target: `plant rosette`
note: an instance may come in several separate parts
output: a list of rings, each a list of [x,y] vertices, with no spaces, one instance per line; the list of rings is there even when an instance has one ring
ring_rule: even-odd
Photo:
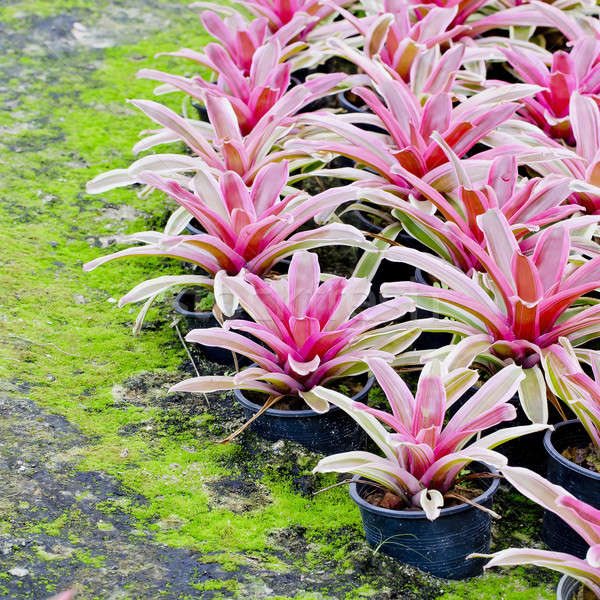
[[[493,376],[461,405],[461,400],[478,380],[478,373],[466,368],[448,369],[439,361],[428,362],[423,369],[414,395],[400,376],[384,361],[376,358],[366,360],[392,409],[388,412],[365,405],[336,392],[317,387],[310,393],[341,408],[359,423],[383,455],[358,451],[334,454],[319,461],[313,473],[351,473],[386,492],[382,499],[370,501],[360,486],[351,489],[351,495],[360,508],[368,542],[385,553],[440,577],[464,578],[481,573],[483,563],[464,562],[474,546],[485,548],[489,544],[491,495],[497,486],[491,483],[472,502],[467,496],[474,488],[462,490],[462,482],[483,479],[479,474],[463,477],[464,469],[490,472],[490,467],[499,468],[507,464],[506,458],[492,449],[508,440],[546,428],[543,424],[506,428],[476,438],[480,432],[515,418],[517,409],[508,403],[523,377],[522,370],[514,365]],[[446,421],[447,412],[455,403],[461,407]],[[438,562],[434,559],[440,548],[444,548],[443,559]],[[453,516],[465,512],[464,519]],[[444,516],[440,525],[432,525]],[[451,506],[457,501],[465,506]]]
[[[544,440],[544,446],[548,456],[547,473],[547,479],[551,482],[559,485],[576,496],[581,500],[596,508],[600,508],[600,473],[594,471],[577,464],[564,456],[565,450],[570,449],[583,450],[592,443],[582,424],[577,419],[556,424],[554,431],[547,431]],[[552,550],[560,550],[581,558],[585,557],[589,545],[571,528],[561,519],[550,511],[545,511],[544,516],[542,533],[544,541]]]
[[[202,376],[184,381],[173,387],[172,391],[200,393],[233,390],[266,394],[269,398],[253,417],[257,418],[285,397],[293,397],[304,406],[303,401],[316,413],[327,413],[330,408],[329,402],[311,394],[313,388],[365,374],[369,369],[366,360],[376,358],[390,362],[413,343],[420,331],[394,322],[415,308],[412,300],[398,299],[360,310],[371,291],[368,279],[327,276],[322,284],[317,255],[302,250],[293,255],[286,278],[266,280],[247,272],[235,277],[217,275],[215,282],[215,296],[221,296],[221,305],[226,306],[225,315],[233,315],[233,306],[242,305],[250,319],[227,319],[221,328],[196,329],[188,334],[186,341],[215,346],[243,355],[256,364],[242,370],[233,376]]]

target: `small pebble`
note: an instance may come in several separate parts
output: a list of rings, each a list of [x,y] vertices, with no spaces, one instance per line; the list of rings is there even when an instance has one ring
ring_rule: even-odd
[[[19,577],[24,577],[28,575],[30,572],[26,569],[20,567],[16,567],[14,568],[9,570],[8,573],[14,576]]]

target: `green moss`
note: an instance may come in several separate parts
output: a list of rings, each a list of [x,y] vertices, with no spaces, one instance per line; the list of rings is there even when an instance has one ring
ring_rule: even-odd
[[[238,589],[239,585],[238,581],[234,580],[227,580],[223,581],[210,581],[202,583],[196,584],[192,584],[195,588],[201,591],[220,590],[226,590],[235,592]]]
[[[441,596],[438,600],[470,600],[474,598],[501,598],[505,600],[554,600],[555,594],[553,590],[549,590],[546,586],[533,586],[527,579],[525,570],[521,568],[510,570],[511,577],[506,577],[506,572],[488,573],[484,576],[465,582],[457,582],[452,585],[452,590]]]

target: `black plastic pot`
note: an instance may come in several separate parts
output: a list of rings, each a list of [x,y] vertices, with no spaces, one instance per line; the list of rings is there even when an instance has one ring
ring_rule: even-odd
[[[339,106],[347,112],[352,113],[371,113],[370,108],[365,104],[357,104],[351,101],[348,97],[349,90],[342,90],[337,95],[337,99]],[[363,123],[357,123],[356,126],[362,130],[376,133],[387,134],[388,132],[384,129],[380,127]]]
[[[196,110],[198,114],[199,120],[205,122],[209,122],[208,112],[205,106],[202,104],[198,102],[192,102],[192,105]]]
[[[407,264],[383,259],[380,264],[379,267],[372,280],[372,290],[376,295],[377,298],[381,298],[380,293],[380,288],[383,283],[398,281],[409,281],[415,278],[415,268]],[[384,229],[371,221],[360,211],[353,211],[353,216],[359,223],[359,229],[372,233],[379,233]],[[396,241],[403,245],[417,250],[426,251],[426,247],[405,232],[401,232]]]
[[[186,225],[185,230],[189,235],[197,235],[207,233],[201,226],[195,218],[194,218]]]
[[[573,600],[581,587],[581,583],[577,580],[573,578],[566,575],[562,575],[564,576],[561,578],[557,587],[556,594],[557,600]]]
[[[305,410],[289,410],[269,409],[252,423],[249,427],[254,433],[267,440],[286,440],[296,442],[313,451],[328,454],[360,449],[364,447],[366,438],[362,429],[354,420],[338,407],[331,406],[327,413],[321,414],[309,409]],[[235,396],[242,406],[247,419],[251,418],[259,411],[261,407],[248,399],[241,390],[234,390]],[[364,401],[374,382],[374,378],[369,378],[360,392],[352,398],[356,401]]]
[[[552,482],[561,486],[581,500],[595,507],[600,509],[600,474],[581,467],[563,457],[562,452],[570,446],[583,448],[591,442],[579,420],[572,420],[556,424],[554,431],[548,431],[544,438],[544,446],[548,456],[547,465],[547,479]],[[551,549],[572,554],[580,558],[584,558],[589,546],[580,536],[559,517],[549,511],[545,511],[543,522],[542,535],[545,542]]]
[[[221,326],[211,311],[195,311],[197,295],[194,289],[189,288],[181,291],[174,300],[174,309],[178,314],[182,316],[187,332],[199,328],[201,329]],[[193,354],[199,351],[206,358],[211,361],[222,365],[229,366],[234,365],[234,361],[232,352],[223,348],[198,344],[190,344],[189,348]],[[251,363],[245,356],[237,354],[238,366],[245,366]],[[233,318],[238,319],[249,317],[240,307],[234,314]]]
[[[470,553],[485,553],[489,551],[491,540],[491,518],[489,514],[469,504],[463,504],[442,509],[439,518],[430,522],[423,511],[385,509],[371,504],[364,499],[371,487],[365,483],[351,483],[350,496],[359,507],[368,544],[379,551],[400,561],[409,564],[435,576],[447,579],[464,579],[482,574],[485,559],[466,559]],[[491,509],[494,495],[499,487],[499,479],[480,479],[481,486],[487,486],[486,491],[472,501]],[[482,463],[472,463],[470,467],[473,471],[495,473],[494,469]]]

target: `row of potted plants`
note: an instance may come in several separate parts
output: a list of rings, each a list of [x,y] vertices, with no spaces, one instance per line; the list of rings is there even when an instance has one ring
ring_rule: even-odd
[[[201,22],[216,39],[201,51],[184,48],[172,54],[211,72],[210,79],[145,69],[138,76],[160,82],[156,94],[183,92],[188,101],[180,114],[153,100],[130,101],[159,126],[134,146],[135,153],[152,150],[126,168],[103,173],[87,184],[91,194],[133,184],[162,192],[179,205],[162,231],[146,231],[129,236],[134,245],[86,264],[87,271],[119,257],[164,256],[181,260],[189,273],[159,276],[138,284],[119,303],[144,302],[133,329],[139,331],[154,300],[175,288],[187,288],[177,296],[179,312],[195,325],[185,338],[212,358],[236,365],[234,376],[203,375],[174,385],[173,390],[195,393],[234,390],[249,420],[230,440],[248,426],[267,439],[289,439],[326,454],[314,471],[355,474],[349,492],[360,508],[369,544],[440,577],[463,578],[480,573],[490,546],[492,498],[502,476],[548,511],[543,526],[550,549],[566,549],[579,558],[568,559],[545,551],[502,551],[488,565],[537,563],[567,572],[600,598],[595,544],[600,503],[596,457],[600,449],[600,354],[593,344],[600,335],[600,247],[595,240],[600,211],[600,107],[600,27],[595,2],[559,0],[552,4],[506,0],[449,1],[242,0],[252,19],[227,6],[201,4]],[[357,262],[350,278],[326,273],[315,252],[328,245],[353,247]],[[392,412],[368,399],[373,384],[381,390]],[[545,470],[544,443],[550,455],[547,480],[522,466]],[[405,373],[417,368],[421,373],[412,391]],[[211,311],[197,311],[200,296]]]

